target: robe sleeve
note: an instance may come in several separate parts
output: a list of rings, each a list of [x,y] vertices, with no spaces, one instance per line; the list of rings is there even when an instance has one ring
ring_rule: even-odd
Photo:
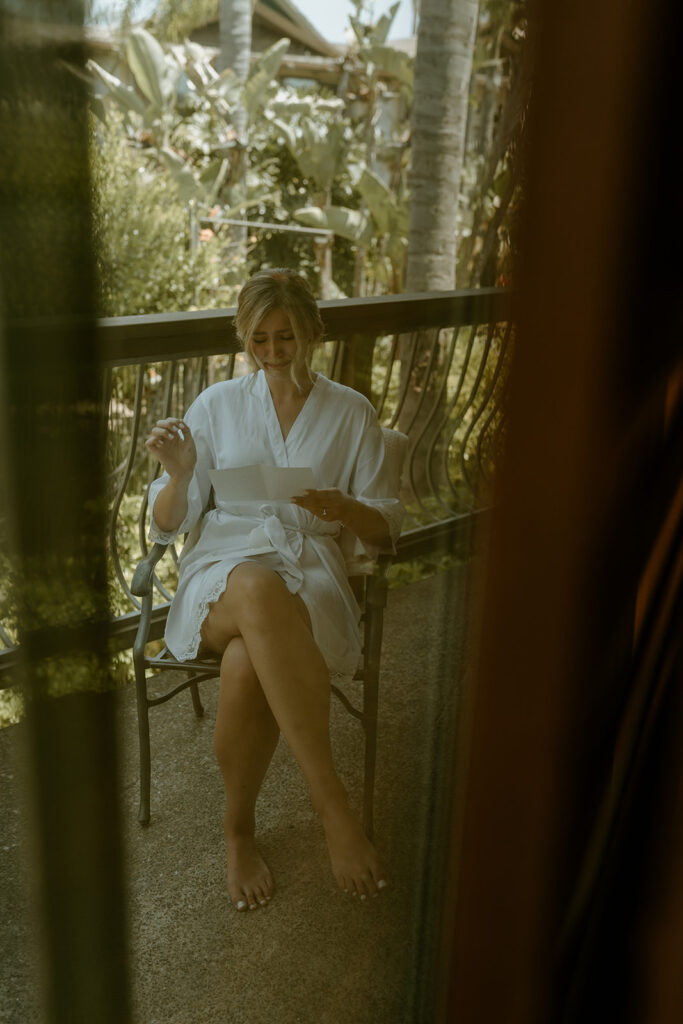
[[[216,459],[211,422],[206,405],[201,394],[191,406],[184,418],[192,433],[197,451],[197,461],[193,475],[188,488],[188,509],[185,518],[175,531],[168,532],[160,530],[154,519],[154,504],[159,493],[170,479],[166,471],[150,485],[149,494],[150,523],[149,540],[153,542],[170,543],[179,535],[189,532],[199,522],[208,503],[211,490],[211,483],[207,471],[216,466]]]
[[[394,554],[401,530],[405,509],[399,498],[401,460],[397,453],[388,451],[384,436],[373,409],[369,407],[365,421],[360,432],[358,451],[350,483],[351,496],[380,512],[387,523],[390,535],[391,549]],[[368,565],[380,552],[380,548],[362,541],[348,530],[343,530],[340,542],[349,571],[367,571]]]

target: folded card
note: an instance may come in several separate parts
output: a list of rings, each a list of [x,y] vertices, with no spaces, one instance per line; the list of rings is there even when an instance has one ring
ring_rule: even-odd
[[[217,499],[222,502],[263,501],[286,501],[308,489],[317,487],[311,467],[284,467],[261,464],[233,468],[209,470],[209,474]]]

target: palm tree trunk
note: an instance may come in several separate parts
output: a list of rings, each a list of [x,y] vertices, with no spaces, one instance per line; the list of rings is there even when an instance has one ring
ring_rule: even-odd
[[[479,0],[422,0],[415,67],[415,86],[412,122],[411,211],[406,281],[406,291],[448,290],[454,287],[455,277],[457,203],[465,146],[469,87],[478,14]]]
[[[457,213],[461,174],[465,150],[469,91],[479,0],[421,0],[415,71],[415,85],[412,115],[412,160],[410,176],[410,225],[405,287],[407,292],[449,290],[455,287]],[[426,332],[419,341],[414,361],[408,362],[409,339],[403,339],[399,351],[401,358],[401,391],[407,395],[398,424],[420,440],[421,451],[429,452],[434,430],[427,423],[439,424],[440,417],[434,413],[440,356],[433,352],[434,332]],[[419,455],[413,463],[424,470],[415,486],[421,491],[427,469]],[[438,450],[434,453],[440,466]]]
[[[250,66],[251,42],[252,6],[251,0],[220,0],[219,36],[220,40],[219,69],[231,68],[241,83],[246,82]],[[246,142],[247,113],[242,107],[236,111],[234,127],[240,141]]]
[[[220,71],[230,68],[243,85],[249,75],[251,51],[252,0],[220,0],[219,17],[219,37],[220,43],[219,66]],[[240,158],[234,172],[235,182],[246,186],[246,173],[248,164],[247,145],[247,113],[244,107],[240,105],[235,108],[233,116],[233,127],[238,141],[241,145]],[[238,248],[241,256],[246,256],[247,228],[233,228],[233,244],[229,249]],[[246,220],[246,208],[244,214]]]

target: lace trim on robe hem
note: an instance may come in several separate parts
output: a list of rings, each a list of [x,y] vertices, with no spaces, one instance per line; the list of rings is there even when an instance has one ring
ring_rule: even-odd
[[[226,588],[228,574],[227,570],[222,577],[218,578],[203,596],[198,606],[192,622],[192,639],[184,648],[173,652],[178,661],[188,661],[196,658],[201,641],[201,627],[209,611],[209,605],[216,602]]]

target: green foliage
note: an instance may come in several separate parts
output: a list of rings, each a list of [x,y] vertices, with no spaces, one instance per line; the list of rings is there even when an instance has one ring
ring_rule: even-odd
[[[270,95],[275,91],[274,79],[278,71],[284,57],[290,46],[290,40],[282,38],[257,59],[252,67],[242,94],[242,102],[251,121],[254,116],[265,104]]]
[[[398,5],[375,23],[368,19],[364,3],[357,2],[353,25],[360,45],[349,57],[357,94],[339,98],[314,85],[297,90],[276,82],[276,75],[290,42],[283,38],[256,60],[243,87],[229,69],[218,74],[213,66],[211,51],[186,39],[181,44],[173,23],[185,33],[218,13],[218,5],[196,0],[166,0],[149,23],[159,38],[139,27],[130,31],[123,56],[129,74],[120,80],[90,60],[89,71],[106,89],[104,99],[92,102],[98,116],[114,106],[121,114],[120,128],[153,176],[164,176],[174,185],[179,203],[195,203],[197,216],[230,219],[265,218],[284,224],[300,219],[306,223],[327,224],[334,233],[333,281],[319,279],[317,288],[331,294],[354,294],[358,285],[371,294],[401,288],[407,238],[405,145],[412,79],[412,60],[385,42]],[[328,273],[318,245],[293,233],[282,239],[321,275]],[[272,237],[251,239],[247,256],[251,267],[262,252],[283,247]],[[240,109],[250,117],[247,135],[235,133]],[[293,205],[289,176],[294,165],[299,182],[298,201]],[[400,114],[395,102],[397,88],[405,95]],[[223,241],[234,229],[215,226]],[[277,263],[293,264],[291,256]],[[177,45],[159,41],[174,38]]]
[[[388,577],[389,589],[396,589],[428,578],[463,564],[469,559],[469,551],[455,554],[433,554],[406,561],[394,563],[389,570]]]
[[[93,216],[99,291],[99,309],[102,316],[118,316],[228,306],[232,304],[239,274],[237,266],[227,267],[216,238],[201,242],[197,250],[191,247],[189,213],[166,178],[152,168],[142,154],[131,145],[122,131],[120,115],[113,113],[92,137]]]
[[[157,6],[152,16],[150,28],[159,39],[165,42],[177,43],[188,36],[196,27],[218,18],[219,8],[219,0],[162,0]]]
[[[331,205],[323,209],[319,207],[304,207],[295,212],[295,219],[304,225],[329,230],[359,245],[367,245],[371,243],[373,238],[373,225],[360,211]]]
[[[479,25],[474,54],[474,69],[470,91],[470,113],[467,149],[462,173],[459,200],[459,229],[456,287],[511,285],[518,248],[517,233],[524,186],[521,176],[523,165],[521,154],[526,109],[530,96],[533,56],[527,23],[527,5],[517,0],[481,0]]]
[[[166,60],[163,49],[153,35],[139,27],[130,34],[126,50],[128,64],[139,88],[150,103],[160,110],[172,100],[180,75],[180,69],[174,67]]]
[[[375,65],[394,77],[404,89],[408,97],[412,97],[414,82],[413,60],[405,53],[396,49],[392,46],[376,44],[359,49],[358,54],[359,58],[369,66]]]
[[[23,696],[19,687],[15,686],[0,691],[0,728],[17,723],[23,718],[24,710],[24,705]]]
[[[299,104],[294,102],[289,123],[281,118],[276,118],[274,124],[281,133],[291,154],[297,162],[303,174],[312,181],[315,190],[324,192],[330,188],[334,179],[341,174],[347,160],[349,135],[348,127],[339,117],[341,102],[335,110],[320,102],[312,102],[306,112],[301,111]]]

